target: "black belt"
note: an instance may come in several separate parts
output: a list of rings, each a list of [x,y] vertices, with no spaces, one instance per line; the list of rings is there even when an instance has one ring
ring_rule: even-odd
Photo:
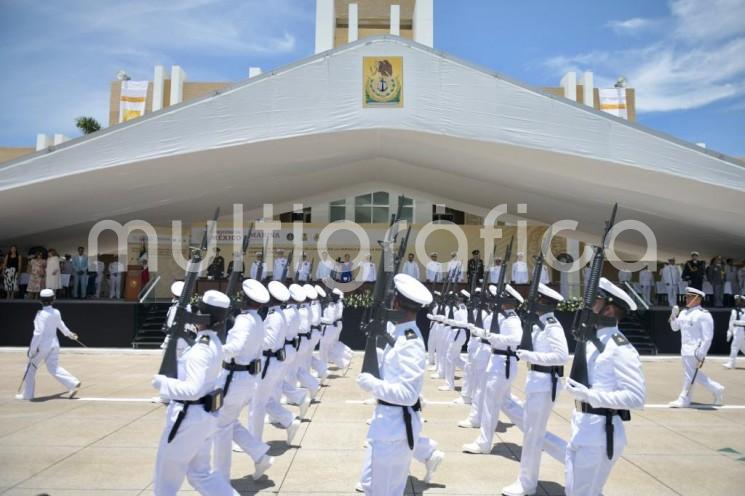
[[[483,344],[488,345],[490,346],[491,344],[489,340],[484,338],[480,338],[480,342]]]
[[[248,371],[252,375],[258,374],[261,370],[261,363],[260,359],[256,359],[245,365],[235,363],[233,358],[230,363],[226,362],[222,362],[222,368],[229,371],[225,383],[223,390],[223,396],[227,396],[228,390],[233,378],[234,372]]]
[[[341,322],[342,322],[342,319],[338,319],[334,321],[334,325],[336,325]]]
[[[529,367],[531,371],[534,371],[543,373],[547,373],[551,375],[552,390],[551,394],[552,402],[556,400],[556,392],[557,388],[558,378],[564,376],[564,370],[563,366],[544,366],[531,364]]]
[[[261,378],[264,379],[268,370],[271,358],[273,357],[279,361],[284,361],[286,357],[284,348],[281,348],[275,352],[276,351],[271,350],[266,350],[262,351],[262,355],[266,358],[266,362],[261,372]]]
[[[172,400],[184,405],[183,409],[179,412],[169,433],[167,440],[169,444],[174,439],[177,432],[186,415],[189,405],[202,405],[207,412],[213,412],[218,410],[222,407],[223,391],[222,389],[217,389],[197,400]]]
[[[312,331],[310,331],[306,333],[298,333],[298,338],[301,342],[302,338],[304,338],[310,340],[311,338]]]
[[[297,350],[299,346],[300,340],[299,336],[297,336],[291,340],[285,340],[285,346],[290,345],[291,345]]]
[[[463,331],[468,331],[469,328],[466,327],[454,326],[452,328],[457,330],[456,334],[453,340],[453,341],[457,341],[458,338],[462,330]]]
[[[412,420],[411,413],[409,408],[416,412],[421,411],[421,403],[419,399],[417,401],[414,405],[408,406],[394,404],[378,399],[377,403],[381,405],[397,407],[401,407],[403,414],[403,418],[405,425],[408,445],[411,451],[414,449],[414,444]]]
[[[618,415],[622,421],[630,421],[631,417],[629,410],[620,410],[604,408],[593,408],[590,404],[583,402],[575,401],[575,408],[582,413],[604,416],[605,418],[606,446],[607,459],[612,460],[614,452],[614,435],[613,416]]]
[[[310,329],[311,331],[316,330],[320,331],[321,329],[321,325],[311,325]]]
[[[507,350],[495,349],[493,347],[492,352],[494,355],[498,355],[505,356],[505,378],[509,380],[510,374],[510,364],[511,366],[510,358],[517,358],[517,354],[513,351],[508,348]]]

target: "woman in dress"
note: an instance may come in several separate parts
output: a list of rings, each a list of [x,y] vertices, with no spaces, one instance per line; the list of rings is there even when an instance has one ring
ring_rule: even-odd
[[[56,293],[61,287],[61,276],[60,259],[58,254],[55,249],[50,249],[46,263],[46,288],[51,289]]]
[[[26,291],[29,293],[31,299],[38,299],[39,293],[43,287],[45,274],[45,263],[41,251],[37,251],[29,264],[29,272],[30,276]]]
[[[21,260],[20,256],[17,251],[17,248],[14,244],[10,249],[4,260],[3,281],[3,286],[8,300],[13,299],[18,288],[18,279],[20,270]]]

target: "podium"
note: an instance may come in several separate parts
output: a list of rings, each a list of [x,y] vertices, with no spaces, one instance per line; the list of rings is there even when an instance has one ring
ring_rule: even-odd
[[[124,297],[126,301],[137,301],[140,292],[142,288],[142,281],[141,279],[143,270],[140,265],[129,265],[127,269],[126,275],[124,283],[125,284]]]

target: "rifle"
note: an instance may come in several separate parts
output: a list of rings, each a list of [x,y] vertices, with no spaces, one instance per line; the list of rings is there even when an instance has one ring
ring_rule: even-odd
[[[229,316],[233,316],[241,311],[238,307],[240,287],[242,283],[243,275],[245,267],[244,264],[244,255],[248,248],[254,225],[252,222],[247,235],[243,240],[241,251],[237,253],[233,261],[233,269],[229,277],[225,292],[231,299],[230,307],[228,312]],[[218,334],[224,344],[229,330],[232,326],[231,318],[227,318],[224,327]]]
[[[541,246],[538,257],[535,263],[527,297],[521,310],[520,315],[523,332],[519,348],[524,350],[533,351],[532,332],[533,324],[537,321],[537,317],[535,313],[535,305],[539,296],[539,287],[541,274],[544,261],[544,251],[547,247]]]
[[[280,282],[285,283],[287,278],[288,269],[291,265],[293,260],[294,251],[294,247],[293,247],[290,252],[289,256],[285,265],[282,270],[282,272],[281,276],[279,280]]]
[[[377,352],[377,342],[379,337],[386,338],[390,337],[387,331],[388,314],[390,310],[389,300],[392,301],[394,292],[389,292],[389,288],[392,284],[396,262],[394,258],[393,247],[399,232],[393,233],[401,217],[403,201],[399,198],[398,212],[392,216],[391,223],[384,240],[379,241],[381,248],[381,257],[373,293],[373,304],[370,310],[370,320],[362,326],[367,337],[362,367],[362,373],[369,373],[375,377],[380,379],[380,373]],[[405,252],[405,244],[408,240],[408,231],[405,239],[399,247],[399,253]]]
[[[257,268],[256,277],[256,281],[262,282],[264,264],[266,259],[267,241],[268,241],[265,237],[263,248],[262,255],[261,259]]]
[[[490,328],[489,332],[491,333],[500,334],[500,329],[498,317],[501,311],[502,297],[506,284],[505,280],[507,264],[511,258],[512,248],[513,248],[514,236],[513,236],[510,241],[509,245],[507,246],[497,285],[497,292],[494,303]]]
[[[597,340],[595,333],[595,325],[598,316],[591,310],[595,302],[604,261],[604,252],[607,246],[609,233],[615,222],[618,204],[615,203],[610,218],[605,224],[605,228],[600,245],[596,247],[592,262],[589,280],[584,295],[583,301],[584,305],[581,311],[576,314],[572,327],[572,333],[575,337],[576,343],[574,358],[570,374],[570,378],[590,388],[588,373],[588,368],[586,356],[586,344],[588,340]]]
[[[168,342],[158,374],[177,379],[178,374],[177,361],[177,349],[178,339],[184,339],[189,345],[193,345],[194,340],[185,329],[186,323],[209,324],[209,319],[189,314],[188,307],[196,289],[196,284],[199,274],[199,269],[203,255],[207,251],[210,227],[208,223],[203,232],[201,246],[192,253],[192,257],[187,267],[182,291],[177,304],[172,326],[168,330]],[[212,226],[216,225],[220,210],[219,206],[214,213]]]
[[[486,311],[488,302],[487,300],[488,296],[488,286],[486,270],[486,265],[483,272],[481,289],[479,303],[477,307],[477,313],[475,317],[475,325],[479,328],[483,328],[483,312]],[[489,261],[489,265],[493,264],[496,257],[496,245]]]

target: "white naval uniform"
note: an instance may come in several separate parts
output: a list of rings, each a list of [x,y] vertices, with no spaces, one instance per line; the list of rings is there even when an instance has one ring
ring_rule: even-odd
[[[512,264],[511,273],[512,278],[512,282],[516,284],[529,284],[529,275],[527,263],[523,261],[517,261]]]
[[[438,378],[443,379],[444,380],[447,366],[447,353],[450,342],[448,338],[450,337],[450,327],[443,322],[439,322],[435,325],[437,326],[436,335],[437,340],[435,344],[436,349],[435,354]],[[451,307],[450,305],[446,305],[442,314],[445,317],[449,316]]]
[[[283,272],[288,262],[287,258],[282,257],[274,260],[272,276],[272,279],[276,281],[280,280]],[[288,276],[289,274],[289,268],[288,266]]]
[[[99,298],[101,294],[101,287],[104,274],[105,264],[101,261],[95,260],[89,262],[89,272],[96,272],[95,289],[95,297]]]
[[[490,354],[490,346],[482,342],[480,338],[475,336],[470,332],[467,347],[467,359],[463,369],[463,378],[461,391],[461,395],[466,403],[470,402],[474,395],[478,383],[487,365]],[[488,318],[490,323],[490,316],[485,309],[482,313],[482,322],[485,327]],[[479,311],[477,307],[474,313]],[[476,317],[473,321],[476,322]]]
[[[377,274],[376,264],[373,262],[362,262],[360,270],[360,280],[363,282],[375,282]]]
[[[442,268],[440,262],[434,261],[430,261],[426,267],[426,281],[433,283],[437,282],[441,282],[442,278],[441,272]]]
[[[524,404],[522,428],[524,434],[520,464],[519,481],[527,494],[535,494],[537,487],[541,456],[546,432],[547,422],[555,402],[552,398],[552,388],[555,387],[556,398],[561,386],[557,375],[555,377],[556,383],[552,383],[552,375],[546,372],[529,370],[526,381],[525,390],[526,399]],[[531,365],[547,367],[563,367],[568,359],[568,348],[563,328],[552,312],[540,315],[539,319],[544,326],[542,330],[539,325],[533,325],[532,331],[533,351],[528,353],[523,357]]]
[[[448,263],[448,269],[447,276],[451,279],[456,282],[461,282],[465,279],[465,275],[462,269],[462,262],[457,259],[451,259]],[[458,277],[456,279],[456,272]]]
[[[34,319],[34,325],[33,336],[28,350],[29,361],[27,365],[28,369],[22,388],[23,399],[29,400],[34,397],[36,372],[41,364],[45,362],[49,373],[63,385],[68,390],[72,389],[79,384],[79,380],[63,368],[58,365],[60,345],[57,336],[58,328],[65,336],[69,337],[73,335],[63,321],[60,312],[51,305],[47,305],[37,312]]]
[[[318,264],[316,270],[316,280],[321,281],[326,278],[330,278],[333,267],[333,260],[328,258],[325,260],[321,260]]]
[[[414,320],[396,325],[393,334],[396,340],[393,347],[388,346],[384,351],[380,363],[381,380],[363,373],[357,381],[362,388],[370,393],[377,399],[398,406],[377,405],[367,434],[368,446],[363,471],[363,487],[367,496],[401,496],[405,491],[413,449],[409,447],[403,412],[405,407],[411,415],[412,436],[416,446],[421,430],[421,421],[419,413],[410,408],[418,402],[423,386],[426,361],[426,354],[423,340]],[[369,480],[364,474],[369,471],[370,475]]]
[[[544,284],[546,285],[550,284],[551,280],[549,270],[547,266],[543,264],[542,268],[539,282]]]
[[[642,294],[645,302],[651,305],[651,292],[654,285],[654,278],[652,272],[647,269],[642,269],[639,274],[639,280],[642,290]]]
[[[121,275],[124,271],[123,264],[117,261],[109,263],[109,298],[114,299],[114,298],[119,299],[121,298]]]
[[[483,319],[483,329],[475,328],[471,335],[471,341],[475,347],[469,368],[471,377],[468,382],[468,392],[463,396],[471,398],[471,405],[468,420],[472,426],[476,427],[480,426],[482,409],[483,393],[486,383],[487,376],[486,372],[491,356],[491,346],[488,340],[489,330],[491,326],[494,313],[486,315]],[[466,389],[465,381],[462,389]]]
[[[164,378],[160,384],[159,391],[161,397],[170,401],[167,410],[165,427],[162,434],[157,454],[153,489],[156,496],[177,495],[185,477],[198,492],[204,495],[239,495],[218,472],[212,472],[210,464],[211,438],[217,430],[219,412],[207,412],[201,404],[190,404],[172,441],[167,441],[178,415],[187,407],[180,401],[196,401],[218,388],[218,379],[222,358],[222,344],[214,331],[208,330],[198,332],[195,344],[183,356],[179,361],[179,379]]]
[[[260,262],[256,260],[252,262],[250,269],[250,278],[258,280],[258,275],[259,267],[262,267],[261,281],[267,277],[267,266],[266,262]]]
[[[336,320],[333,337],[333,343],[329,352],[329,359],[341,369],[346,369],[353,355],[353,351],[340,340],[340,336],[343,328],[343,321],[344,303],[343,299],[340,299],[335,306],[336,314]]]
[[[454,381],[456,368],[463,368],[465,364],[460,355],[462,348],[466,341],[469,332],[465,328],[468,324],[468,311],[465,305],[462,304],[455,310],[453,319],[448,322],[447,331],[447,345],[444,377],[446,384],[451,390],[455,390],[455,385]]]
[[[330,301],[323,310],[321,318],[322,334],[320,341],[319,348],[318,359],[314,362],[314,368],[318,374],[319,378],[323,379],[327,376],[328,372],[329,355],[334,343],[334,339],[336,316],[337,312],[336,308],[337,302]]]
[[[594,408],[605,408],[618,410],[643,409],[646,391],[644,375],[638,353],[620,332],[616,326],[597,329],[597,338],[606,346],[601,353],[592,342],[588,341],[586,347],[589,381],[591,385],[586,402]],[[606,417],[575,410],[572,415],[572,435],[567,448],[565,464],[566,485],[565,489],[567,496],[597,496],[601,494],[605,483],[615,462],[620,458],[627,443],[623,422],[618,415],[613,415],[613,457],[609,461],[606,450]]]
[[[726,363],[732,368],[734,368],[736,364],[736,359],[740,351],[743,351],[745,343],[745,308],[735,308],[732,309],[727,332],[727,337],[732,340],[731,345],[729,361]]]
[[[507,356],[492,353],[486,371],[486,381],[483,388],[480,427],[480,432],[476,443],[482,451],[489,452],[492,447],[494,434],[498,424],[499,414],[504,400],[509,397],[510,388],[517,374],[517,360],[513,357],[509,357],[509,378],[506,377]],[[495,333],[488,336],[492,349],[501,350],[515,350],[521,342],[522,334],[521,320],[513,310],[498,313],[500,333]]]
[[[300,346],[298,352],[298,367],[296,377],[302,387],[310,391],[311,397],[315,397],[320,387],[320,383],[310,372],[315,346],[320,341],[321,337],[320,325],[321,323],[321,306],[318,300],[313,300],[310,304],[308,309],[309,329],[302,331],[306,334],[300,338]]]
[[[306,398],[307,392],[297,387],[297,369],[298,365],[297,361],[298,355],[295,345],[301,326],[309,328],[308,313],[307,307],[305,303],[289,303],[283,311],[285,322],[285,348],[286,358],[284,365],[282,382],[275,395],[276,400],[279,401],[282,394],[287,398],[287,402],[294,405],[301,405]]]
[[[495,265],[489,268],[489,283],[493,284],[497,284],[502,270],[503,270],[503,265],[499,264],[501,265]]]
[[[712,315],[700,306],[682,309],[676,318],[670,321],[671,329],[675,332],[681,332],[681,356],[684,372],[684,378],[683,387],[679,397],[686,406],[690,401],[690,384],[699,363],[707,354],[713,340],[714,326]],[[696,383],[703,385],[712,395],[723,391],[724,387],[711,379],[700,369],[695,378]]]
[[[233,371],[226,393],[225,388],[229,372],[223,368],[218,383],[222,385],[224,393],[224,404],[219,413],[218,422],[218,430],[214,438],[214,470],[221,474],[226,480],[230,480],[231,454],[231,441],[234,440],[256,463],[268,452],[269,446],[252,435],[238,420],[241,411],[249,405],[257,390],[260,380],[260,374],[253,375],[247,371]],[[223,361],[241,366],[245,366],[261,357],[265,331],[263,322],[257,311],[252,309],[244,312],[236,317],[233,327],[229,330],[223,350],[224,354]]]
[[[407,274],[418,280],[420,279],[419,265],[414,261],[410,261],[406,260],[402,267],[401,273]]]
[[[307,260],[303,260],[305,261],[301,261],[297,271],[298,281],[305,282],[309,280],[311,269],[311,262]]]
[[[435,353],[436,349],[436,345],[437,335],[435,330],[437,326],[435,321],[428,319],[429,329],[426,348],[428,355],[428,364],[431,366],[435,365],[436,361]],[[428,316],[428,318],[438,313],[439,306],[436,302],[432,307]]]
[[[661,269],[661,279],[665,286],[667,294],[668,303],[671,307],[677,303],[679,291],[679,286],[681,286],[681,273],[677,265],[667,264]]]

